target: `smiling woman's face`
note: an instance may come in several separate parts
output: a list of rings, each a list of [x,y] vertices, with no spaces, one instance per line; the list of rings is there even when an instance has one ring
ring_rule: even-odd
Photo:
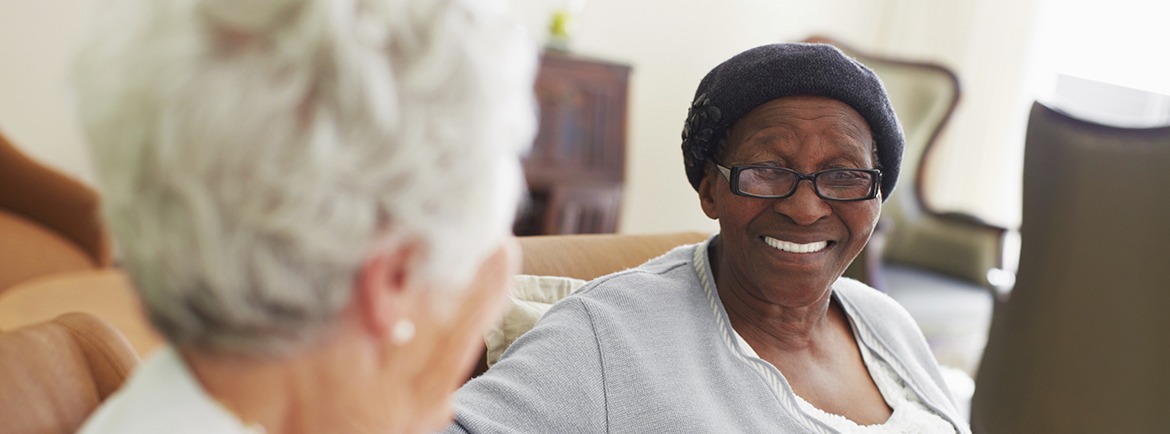
[[[794,195],[781,199],[761,199],[735,195],[724,177],[709,164],[699,189],[703,210],[709,217],[719,220],[721,231],[715,266],[719,283],[729,282],[769,302],[789,306],[804,306],[823,298],[829,287],[840,276],[869,240],[880,212],[881,198],[851,202],[827,201],[817,196],[811,182],[800,182]],[[739,120],[730,130],[723,151],[716,157],[723,166],[749,165],[774,165],[807,174],[834,168],[871,169],[875,167],[872,134],[866,121],[853,109],[840,101],[823,97],[800,96],[780,98],[761,105]]]

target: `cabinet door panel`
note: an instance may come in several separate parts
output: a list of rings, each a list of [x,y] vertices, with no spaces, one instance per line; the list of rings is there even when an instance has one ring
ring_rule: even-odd
[[[624,178],[627,89],[629,68],[621,65],[580,59],[560,54],[550,54],[543,57],[541,71],[536,84],[536,92],[540,107],[540,126],[534,147],[526,165],[530,170],[530,178],[554,179],[572,176],[596,180],[619,181]]]
[[[531,151],[524,162],[530,197],[515,226],[516,233],[521,235],[612,232],[616,231],[625,167],[625,145],[629,66],[584,58],[569,54],[549,52],[543,56],[535,87],[540,110],[539,130]]]

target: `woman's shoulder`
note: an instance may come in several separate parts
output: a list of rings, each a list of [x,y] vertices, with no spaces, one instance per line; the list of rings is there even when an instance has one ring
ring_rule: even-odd
[[[692,259],[696,246],[686,244],[638,266],[594,279],[555,304],[549,311],[550,316],[564,310],[588,312],[588,317],[610,323],[622,323],[673,320],[702,312],[707,304]]]
[[[661,255],[635,267],[596,278],[588,283],[575,293],[574,295],[605,298],[616,292],[620,293],[629,291],[634,287],[651,291],[660,288],[676,287],[691,281],[697,282],[693,264],[694,253],[700,244],[690,244],[677,247]]]

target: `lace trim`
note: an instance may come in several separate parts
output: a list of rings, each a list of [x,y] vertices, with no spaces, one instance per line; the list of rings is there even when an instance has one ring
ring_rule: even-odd
[[[884,361],[879,359],[867,364],[873,377],[884,397],[893,409],[893,412],[888,420],[881,424],[863,425],[837,414],[827,412],[816,407],[797,395],[798,405],[807,413],[843,433],[871,434],[886,433],[926,434],[941,433],[955,433],[954,427],[941,417],[928,410],[918,400],[917,396],[893,373],[892,368]]]

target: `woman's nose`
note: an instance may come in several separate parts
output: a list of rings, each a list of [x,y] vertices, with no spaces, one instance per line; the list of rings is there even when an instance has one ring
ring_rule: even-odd
[[[787,216],[799,225],[809,225],[832,213],[832,209],[826,200],[816,195],[812,180],[801,180],[798,184],[795,192],[789,197],[775,200],[773,207],[774,211]]]

